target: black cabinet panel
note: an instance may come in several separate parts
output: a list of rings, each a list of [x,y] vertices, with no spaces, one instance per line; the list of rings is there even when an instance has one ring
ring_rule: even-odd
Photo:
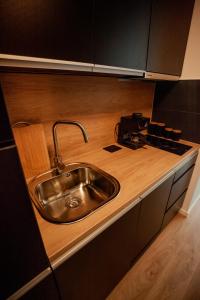
[[[138,242],[138,251],[141,251],[152,239],[159,231],[161,228],[162,223],[167,203],[171,188],[173,180],[174,175],[173,175],[165,181],[157,188],[142,200],[141,207],[140,217],[139,218],[137,238]]]
[[[11,128],[10,127],[8,116],[5,103],[3,97],[3,92],[0,84],[0,148],[4,147],[11,144],[14,144],[14,142]]]
[[[105,298],[132,265],[133,261],[137,254],[136,243],[136,230],[139,213],[140,203],[98,236],[91,242],[55,270],[56,277],[61,294],[61,299],[80,300],[101,300]]]
[[[171,191],[169,200],[167,206],[167,210],[170,206],[174,205],[173,204],[179,197],[187,189],[193,172],[194,166],[193,166],[180,178],[173,184]]]
[[[2,277],[0,283],[0,298],[3,299],[15,292],[39,273],[48,266],[48,260],[43,245],[40,234],[29,198],[17,153],[16,148],[13,147],[8,149],[0,149],[0,180],[1,184],[0,191],[1,207],[0,230],[1,245],[0,249],[1,257],[1,261],[0,265]]]
[[[194,0],[185,0],[181,1],[175,0],[153,0],[149,43],[148,56],[147,69],[148,71],[162,73],[175,75],[179,75],[181,74],[187,41],[190,25],[193,10]]]
[[[93,0],[87,0],[83,1],[75,0],[62,0],[58,1],[54,0],[49,1],[45,0],[30,0],[14,1],[10,0],[6,1],[1,0],[0,3],[0,25],[1,29],[0,46],[0,53],[49,58],[87,62],[91,62],[92,58],[92,24]]]
[[[93,253],[97,253],[93,257],[93,266],[95,266],[95,269],[93,269],[93,275],[95,279],[92,286],[93,294],[93,299],[98,300],[105,299],[105,298],[122,278],[131,267],[135,259],[138,254],[137,249],[137,239],[136,241],[137,226],[139,215],[140,207],[140,203],[133,208],[121,218],[99,236],[96,239],[93,245]],[[95,296],[96,291],[99,291],[97,296]]]
[[[183,111],[193,113],[200,113],[200,104],[199,100],[200,96],[200,80],[183,80],[176,82],[157,82],[155,91],[154,104],[154,108],[158,110],[168,110]]]
[[[163,229],[172,219],[177,213],[180,209],[181,208],[184,201],[186,192],[184,192],[176,201],[168,210],[165,214],[163,221],[162,228]]]
[[[162,110],[156,111],[158,110],[154,110],[152,116],[153,121],[162,122],[166,123],[168,128],[169,127],[170,127],[183,130],[182,131],[182,138],[193,142],[200,143],[200,132],[199,128],[200,120],[200,114],[193,113],[189,113],[181,111]]]
[[[44,279],[38,284],[23,296],[19,298],[21,299],[19,300],[60,300],[59,295],[53,275],[50,274],[49,276]]]
[[[95,63],[98,64],[130,68],[141,69],[146,69],[146,62],[150,15],[150,0],[143,0],[139,1],[133,0],[124,1],[114,0],[96,0],[95,3]]]
[[[178,180],[183,174],[184,176],[184,173],[188,171],[195,163],[197,158],[198,153],[194,156],[179,169],[176,172],[174,178],[174,182]]]
[[[152,116],[154,121],[162,122],[166,123],[168,127],[178,128],[183,131],[182,138],[188,140],[199,143],[200,141],[200,132],[199,128],[200,120],[200,100],[199,102],[200,94],[200,80],[183,80],[178,82],[158,82],[156,86]]]

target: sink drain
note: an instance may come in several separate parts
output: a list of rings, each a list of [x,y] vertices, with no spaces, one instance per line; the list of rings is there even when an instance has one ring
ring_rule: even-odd
[[[75,208],[79,206],[81,202],[81,199],[77,197],[72,197],[72,196],[66,200],[65,206],[69,207],[70,208]]]

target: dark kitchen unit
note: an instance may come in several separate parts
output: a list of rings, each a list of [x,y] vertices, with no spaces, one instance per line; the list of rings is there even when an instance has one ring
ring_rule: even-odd
[[[0,4],[1,18],[0,17],[1,34],[0,47],[1,65],[5,67],[22,67],[30,69],[51,69],[79,71],[86,71],[92,74],[101,73],[110,73],[116,76],[122,75],[136,77],[144,77],[148,79],[158,79],[160,75],[166,80],[166,75],[175,76],[174,80],[178,79],[181,73],[193,9],[194,1],[181,1],[147,0],[136,1],[132,0],[124,1],[87,0],[83,2],[78,0],[57,1],[26,1],[13,3],[1,0]]]
[[[112,0],[108,1],[104,0],[95,0],[95,23],[94,38],[95,44],[94,63],[98,65],[103,65],[128,68],[133,69],[145,70],[146,66],[147,49],[150,17],[151,0],[147,0],[135,1],[136,0],[120,1],[116,1]]]
[[[74,0],[38,0],[6,1],[0,0],[0,64],[2,76],[0,90],[0,165],[1,175],[0,196],[2,207],[0,232],[1,244],[1,267],[0,300],[81,300],[104,300],[123,277],[142,256],[144,252],[179,211],[183,204],[195,166],[199,147],[192,142],[200,142],[199,125],[200,106],[198,102],[200,95],[199,80],[159,82],[159,79],[180,80],[193,9],[194,1],[134,0],[121,1],[89,0],[82,1]],[[81,220],[65,224],[59,224],[44,218],[31,201],[30,179],[35,175],[26,176],[21,153],[18,140],[10,124],[21,121],[21,117],[44,129],[44,143],[49,164],[48,171],[54,180],[56,176],[61,180],[49,181],[50,191],[42,185],[49,198],[52,206],[62,199],[66,209],[76,209],[88,193],[99,195],[95,199],[99,204],[101,196],[105,198],[110,194],[114,195],[111,201],[93,211]],[[63,153],[63,161],[71,161],[75,158],[82,158],[111,175],[118,183],[118,192],[114,194],[107,180],[97,172],[68,169],[65,173],[59,168],[53,170],[53,146],[51,121],[72,119],[78,115],[89,133],[89,145],[80,145],[76,133],[65,128],[59,130]],[[183,142],[147,133],[152,111],[152,121],[166,123],[171,127],[181,129]],[[75,191],[78,185],[82,197],[72,198],[71,190]],[[82,193],[83,184],[89,184],[91,188]],[[36,175],[43,174],[46,179],[47,168]],[[125,115],[115,127],[121,113]],[[143,116],[137,109],[148,114]],[[39,205],[45,204],[46,197]],[[62,206],[58,211],[62,216]],[[33,149],[39,158],[40,153]],[[102,192],[106,185],[106,193]],[[35,190],[38,197],[39,189]]]
[[[67,299],[76,300],[80,299],[80,294],[82,300],[101,300],[106,298],[106,297],[125,274],[130,269],[137,254],[136,241],[136,231],[140,208],[140,203],[131,209],[104,231],[96,237],[89,243],[79,251],[65,261],[59,266],[55,268],[55,274],[61,294],[62,299]]]
[[[0,20],[1,29],[0,53],[26,56],[33,57],[57,59],[57,60],[74,61],[88,63],[92,62],[92,38],[93,0],[79,1],[80,0],[55,1],[45,1],[39,0],[35,1],[29,0],[27,1],[0,1],[1,22]]]
[[[174,176],[170,194],[165,210],[165,214],[163,219],[162,228],[163,228],[170,222],[180,209],[182,207],[186,194],[194,169],[197,157],[197,154],[192,157],[180,168],[175,172],[175,176]]]
[[[0,126],[0,149],[10,145],[12,146],[14,144],[14,140],[11,128],[10,129],[9,121],[7,113],[6,106],[3,100],[3,93],[1,87],[0,88],[0,121],[1,119]]]
[[[26,283],[33,287],[32,293],[41,297],[45,295],[50,299],[58,299],[58,293],[47,256],[44,248],[40,233],[29,197],[24,177],[15,143],[13,139],[4,102],[3,95],[1,89],[0,98],[0,104],[1,108],[0,113],[0,134],[1,138],[0,145],[0,159],[1,181],[0,194],[2,210],[0,232],[1,242],[1,269],[2,277],[0,285],[0,299],[4,299],[16,293],[16,300],[19,295],[24,294]],[[24,299],[35,299],[30,294],[28,298],[24,295]],[[19,290],[23,287],[23,291]]]
[[[184,59],[188,36],[192,15],[194,3],[194,0],[186,1],[188,0],[179,1],[167,0],[169,1],[161,0],[152,0],[152,10],[150,30],[147,65],[147,72],[166,74],[180,76],[182,71],[182,67]]]

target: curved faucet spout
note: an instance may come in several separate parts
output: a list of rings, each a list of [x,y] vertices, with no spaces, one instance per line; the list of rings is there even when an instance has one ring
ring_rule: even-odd
[[[88,141],[88,136],[86,131],[82,124],[76,121],[66,120],[59,120],[61,121],[57,121],[53,124],[52,131],[53,135],[53,139],[55,155],[54,160],[56,168],[58,172],[59,173],[63,172],[62,171],[65,167],[64,163],[63,163],[61,155],[59,149],[58,143],[57,132],[56,130],[58,125],[74,125],[80,128],[81,131],[85,142],[86,144]]]

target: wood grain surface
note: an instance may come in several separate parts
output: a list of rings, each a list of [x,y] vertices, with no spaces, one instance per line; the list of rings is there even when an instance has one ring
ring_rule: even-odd
[[[0,78],[9,111],[11,122],[16,122],[22,120],[36,122],[42,122],[65,118],[68,119],[80,117],[92,117],[98,121],[98,116],[109,116],[116,113],[121,115],[129,113],[130,114],[134,111],[140,111],[149,115],[151,114],[152,102],[154,93],[155,83],[136,80],[120,80],[116,78],[109,77],[79,76],[43,74],[7,73],[1,73]]]
[[[25,176],[27,179],[40,174],[41,173],[50,168],[50,164],[46,141],[44,133],[44,129],[42,124],[37,124],[18,128],[13,128],[14,137],[18,150],[23,169]]]
[[[200,271],[199,255],[200,251],[200,220],[199,216],[200,210],[200,200],[187,218],[186,218],[178,214],[157,238],[143,255],[115,288],[107,298],[107,300],[120,300],[122,299],[131,300],[200,300],[200,284],[199,286]]]
[[[54,121],[61,119],[67,119],[80,121],[85,127],[88,133],[90,145],[94,147],[97,145],[102,146],[105,142],[109,144],[114,141],[114,129],[119,120],[122,115],[129,115],[135,112],[141,112],[146,116],[151,116],[153,96],[154,94],[155,83],[136,80],[120,80],[116,78],[108,77],[76,76],[48,74],[1,73],[1,82],[9,112],[9,116],[12,124],[18,121],[28,121],[34,123],[42,123],[44,127],[48,150],[52,162],[54,151],[52,145],[52,125]],[[60,146],[61,151],[65,159],[70,160],[71,155],[75,152],[78,153],[84,150],[84,145],[80,130],[72,126],[60,126],[58,130]]]

